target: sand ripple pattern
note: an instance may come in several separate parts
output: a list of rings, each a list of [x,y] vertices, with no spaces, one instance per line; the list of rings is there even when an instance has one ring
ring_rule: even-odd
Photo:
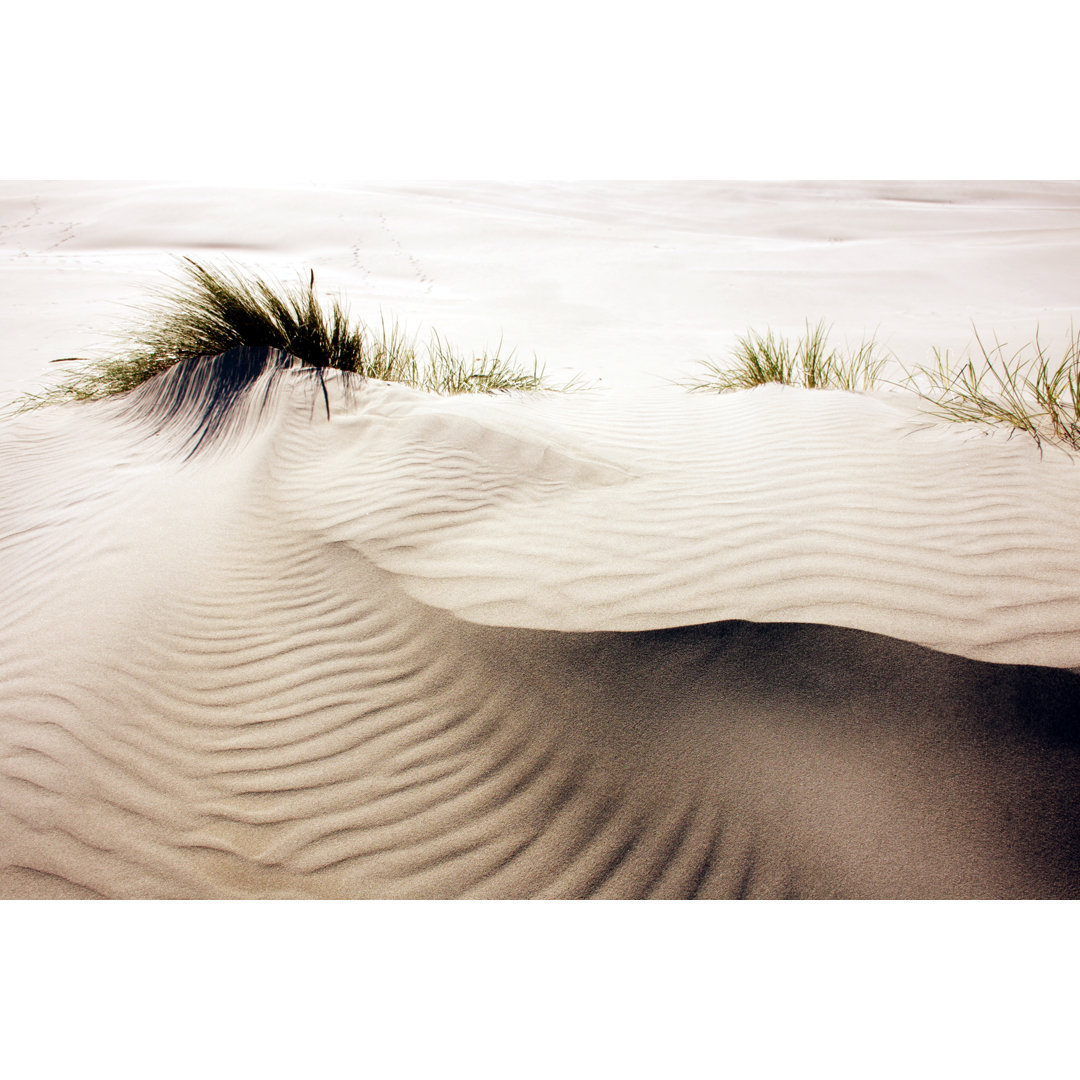
[[[862,395],[771,387],[711,399],[613,400],[602,395],[524,399],[425,399],[394,386],[366,392],[360,408],[319,430],[320,451],[300,457],[280,490],[317,527],[394,575],[411,596],[479,623],[566,631],[643,630],[731,619],[821,623],[880,633],[975,659],[1069,667],[1080,666],[1080,531],[1077,518],[1080,463],[1058,449],[1046,451],[1003,433],[933,424],[901,395]],[[364,514],[355,512],[357,485],[364,489]]]
[[[882,635],[975,660],[1080,667],[1080,555],[1075,525],[1080,466],[1015,440],[932,426],[905,404],[878,397],[765,389],[731,398],[630,401],[593,396],[440,400],[384,384],[321,386],[281,370],[264,376],[227,442],[190,456],[190,431],[138,423],[116,403],[54,409],[7,423],[0,436],[4,467],[0,508],[0,885],[6,896],[289,897],[833,895],[905,889],[902,879],[868,883],[827,861],[765,853],[787,827],[757,783],[767,758],[791,755],[760,740],[765,706],[738,705],[716,667],[728,632],[671,629],[727,621],[821,624]],[[782,812],[801,815],[819,797],[809,787]]]

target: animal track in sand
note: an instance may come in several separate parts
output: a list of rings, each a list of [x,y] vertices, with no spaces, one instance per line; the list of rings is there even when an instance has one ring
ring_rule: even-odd
[[[430,293],[434,283],[433,279],[425,272],[418,259],[413,255],[406,251],[389,225],[385,214],[379,211],[378,215],[380,226],[390,239],[395,250],[408,261],[418,282],[425,286],[425,293]]]
[[[33,252],[38,254],[52,251],[74,238],[76,228],[79,222],[48,220],[41,220],[42,208],[40,198],[31,199],[32,210],[12,223],[0,224],[0,243],[8,234],[41,227],[60,229],[60,238],[51,244],[33,248]],[[15,255],[20,258],[29,258],[32,252],[32,245],[22,244],[17,247]]]

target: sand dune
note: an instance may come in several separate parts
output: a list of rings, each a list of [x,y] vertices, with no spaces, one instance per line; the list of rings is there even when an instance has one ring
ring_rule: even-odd
[[[1080,661],[1080,552],[1072,513],[1080,487],[1076,459],[1014,437],[933,423],[906,397],[768,388],[722,397],[611,395],[437,398],[383,383],[320,382],[276,355],[239,398],[223,405],[219,360],[177,367],[122,400],[29,413],[0,428],[5,474],[0,508],[1,656],[0,887],[7,896],[1076,896],[1079,884],[1075,707]]]
[[[234,191],[163,184],[8,183],[0,186],[0,407],[57,371],[57,358],[93,355],[179,254],[231,258],[288,280],[314,266],[322,290],[343,290],[364,319],[400,318],[411,331],[432,325],[456,345],[534,350],[556,381],[580,372],[598,389],[568,396],[437,399],[378,383],[349,387],[293,370],[268,372],[227,409],[215,365],[175,372],[125,401],[59,408],[0,421],[0,895],[145,897],[740,896],[1077,896],[1080,892],[1076,710],[1080,680],[1076,457],[1005,432],[940,425],[901,392],[853,395],[773,387],[722,397],[693,397],[671,386],[752,326],[792,334],[821,317],[850,343],[872,334],[908,367],[969,341],[972,325],[1017,347],[1038,328],[1051,350],[1074,317],[1080,202],[1077,184],[466,184]]]

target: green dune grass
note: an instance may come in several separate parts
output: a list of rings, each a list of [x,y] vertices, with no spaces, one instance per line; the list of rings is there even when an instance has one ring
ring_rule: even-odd
[[[828,333],[823,322],[812,328],[807,324],[806,333],[794,342],[768,331],[764,334],[752,331],[737,339],[736,348],[726,362],[703,361],[704,377],[684,385],[694,391],[724,393],[771,383],[776,383],[822,389],[868,390],[873,388],[888,357],[880,351],[873,341],[863,344],[853,352],[844,353],[828,347]]]
[[[955,367],[947,354],[934,349],[934,366],[921,366],[908,374],[908,383],[929,404],[934,413],[949,421],[1009,426],[1032,437],[1041,448],[1043,441],[1080,450],[1080,335],[1072,331],[1059,361],[1048,356],[1036,333],[1034,341],[1007,355],[1005,345],[997,342],[989,349],[976,332],[976,340],[981,359],[977,361],[969,356]]]
[[[313,271],[307,281],[289,287],[231,267],[220,267],[185,258],[180,276],[160,291],[116,353],[104,359],[85,363],[39,394],[26,394],[17,407],[21,410],[70,401],[95,400],[126,392],[175,364],[199,356],[219,354],[240,345],[281,348],[311,367],[336,369],[442,394],[569,389],[549,385],[535,358],[529,370],[514,365],[512,353],[503,357],[500,346],[492,353],[466,354],[456,350],[437,334],[422,348],[395,323],[380,323],[378,330],[350,317],[347,307],[336,297],[324,303],[316,293]]]
[[[377,329],[353,318],[339,297],[324,301],[316,294],[314,274],[290,287],[229,266],[217,266],[187,258],[171,285],[160,288],[138,323],[111,356],[83,364],[40,393],[25,395],[15,406],[16,412],[62,402],[100,399],[129,391],[172,365],[200,356],[218,355],[240,345],[282,349],[313,368],[332,368],[440,394],[573,389],[578,381],[552,387],[534,358],[531,370],[520,368],[498,346],[493,353],[461,353],[434,332],[424,347],[395,324],[382,321]],[[868,391],[885,384],[909,389],[921,397],[931,413],[946,421],[1006,426],[1031,436],[1041,448],[1046,442],[1080,450],[1080,335],[1072,331],[1060,360],[1052,360],[1036,335],[1033,342],[1007,355],[1004,344],[988,348],[976,332],[979,357],[966,356],[954,365],[947,352],[933,351],[934,363],[904,371],[900,382],[883,380],[882,370],[891,357],[872,340],[846,352],[829,346],[827,327],[820,322],[793,341],[768,331],[747,331],[724,362],[703,361],[701,378],[682,384],[692,391],[727,393],[773,383],[816,389]]]
[[[882,370],[889,357],[872,340],[845,354],[828,347],[828,333],[821,322],[794,342],[768,331],[763,334],[752,330],[738,340],[735,348],[725,362],[702,361],[703,377],[683,385],[694,391],[724,393],[774,383],[818,389],[871,390],[887,384],[911,390],[922,398],[931,414],[951,422],[1006,426],[1031,436],[1041,448],[1045,442],[1080,450],[1080,334],[1071,332],[1059,360],[1051,359],[1036,334],[1034,340],[1009,354],[1000,342],[989,348],[975,331],[978,358],[967,355],[955,364],[946,352],[933,349],[934,363],[904,371],[900,382],[882,379]]]

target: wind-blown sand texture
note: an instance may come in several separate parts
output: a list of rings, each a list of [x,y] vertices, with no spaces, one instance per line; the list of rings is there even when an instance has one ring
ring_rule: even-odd
[[[1015,438],[929,423],[908,398],[778,388],[658,403],[609,395],[437,398],[387,384],[324,378],[257,351],[178,366],[121,400],[34,412],[4,425],[5,496],[0,521],[3,681],[2,886],[6,895],[169,897],[1075,896],[1080,878],[1075,810],[1080,778],[1075,719],[1080,657],[1080,555],[1071,510],[1080,491],[1076,459]],[[237,397],[221,390],[235,361],[255,378]]]
[[[556,382],[580,370],[598,389],[582,394],[439,399],[387,384],[318,377],[258,351],[179,367],[124,398],[0,419],[0,895],[16,897],[1076,897],[1080,892],[1078,708],[1080,599],[1076,456],[1005,431],[942,425],[900,391],[859,394],[772,387],[710,398],[664,385],[753,326],[791,333],[822,317],[854,341],[871,333],[911,365],[931,346],[963,347],[973,319],[1021,344],[1038,323],[1047,342],[1073,317],[1080,239],[1078,185],[596,185],[234,192],[151,185],[0,185],[0,404],[41,384],[55,358],[84,355],[176,254],[226,254],[286,278],[315,265],[323,288],[343,287],[365,319],[382,309],[468,346],[534,347]]]

